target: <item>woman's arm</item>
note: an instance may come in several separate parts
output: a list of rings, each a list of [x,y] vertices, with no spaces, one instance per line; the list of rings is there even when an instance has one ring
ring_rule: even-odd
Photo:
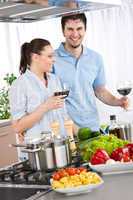
[[[64,101],[62,98],[62,96],[53,96],[51,97],[47,100],[47,101],[43,103],[35,109],[32,113],[28,114],[17,120],[13,120],[13,123],[12,121],[13,128],[16,133],[22,133],[33,126],[35,124],[39,122],[44,115],[46,113],[51,110],[56,109],[63,107]]]

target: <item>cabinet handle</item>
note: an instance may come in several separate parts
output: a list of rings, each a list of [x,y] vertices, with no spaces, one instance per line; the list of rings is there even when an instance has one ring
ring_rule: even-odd
[[[2,137],[8,135],[8,133],[0,133],[0,137]]]

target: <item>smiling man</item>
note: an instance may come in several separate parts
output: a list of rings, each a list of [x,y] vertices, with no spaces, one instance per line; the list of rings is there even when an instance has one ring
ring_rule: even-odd
[[[95,131],[99,130],[99,120],[98,113],[95,100],[95,96],[104,103],[109,105],[116,106],[120,106],[126,109],[128,106],[128,99],[124,97],[120,98],[117,98],[110,93],[105,87],[105,79],[104,68],[102,58],[98,53],[82,45],[83,40],[86,32],[87,24],[87,20],[85,14],[81,13],[82,14],[70,15],[62,17],[61,21],[63,34],[65,38],[65,42],[60,45],[56,52],[56,60],[53,68],[53,72],[58,75],[61,80],[62,84],[69,86],[70,92],[68,98],[66,99],[66,103],[69,115],[78,127],[88,127]]]

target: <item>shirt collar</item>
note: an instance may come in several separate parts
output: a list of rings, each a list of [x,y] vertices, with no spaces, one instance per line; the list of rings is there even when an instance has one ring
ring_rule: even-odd
[[[28,69],[26,69],[26,74],[29,76],[35,77],[35,78],[40,80],[41,81],[36,74],[31,71]],[[50,73],[48,71],[47,74],[48,80],[50,77]]]
[[[64,43],[61,43],[59,47],[59,52],[60,56],[64,57],[71,56],[71,52],[70,54],[64,47]],[[82,55],[87,55],[87,47],[83,46],[83,50]]]

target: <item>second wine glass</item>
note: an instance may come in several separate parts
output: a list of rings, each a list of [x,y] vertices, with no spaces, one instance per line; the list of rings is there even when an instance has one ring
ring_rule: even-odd
[[[125,96],[127,96],[131,93],[133,84],[132,85],[132,81],[121,81],[117,83],[117,91],[120,95]],[[128,107],[127,111],[130,110],[131,110],[131,100],[129,100],[129,109]]]

